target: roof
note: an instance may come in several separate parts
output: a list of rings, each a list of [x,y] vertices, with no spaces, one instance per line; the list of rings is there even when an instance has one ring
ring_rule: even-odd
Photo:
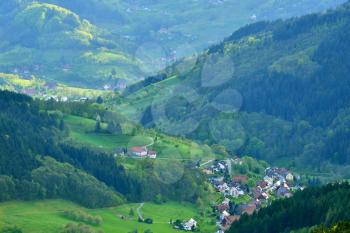
[[[147,151],[145,147],[132,147],[131,150],[132,152],[137,153],[146,152]]]
[[[148,151],[148,154],[151,155],[155,155],[158,154],[154,151]]]

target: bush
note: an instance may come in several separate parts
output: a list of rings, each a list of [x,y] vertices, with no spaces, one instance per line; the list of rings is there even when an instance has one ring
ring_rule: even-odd
[[[0,230],[0,233],[22,233],[23,231],[19,228],[16,226],[10,226],[6,227]]]
[[[154,219],[148,218],[143,221],[148,224],[153,224],[153,220]]]
[[[101,225],[103,221],[102,217],[98,216],[93,216],[88,214],[88,213],[78,210],[77,211],[73,210],[71,211],[64,211],[64,216],[74,221],[83,222],[87,224],[97,226]]]

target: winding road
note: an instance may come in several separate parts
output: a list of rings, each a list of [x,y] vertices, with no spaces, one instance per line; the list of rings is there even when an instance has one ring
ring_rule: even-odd
[[[140,218],[143,222],[144,220],[144,219],[142,215],[141,210],[144,205],[144,203],[140,203],[139,207],[136,209],[139,220]]]

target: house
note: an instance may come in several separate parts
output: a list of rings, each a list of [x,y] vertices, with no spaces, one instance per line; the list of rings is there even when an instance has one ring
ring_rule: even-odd
[[[265,181],[258,181],[256,184],[256,186],[260,187],[262,189],[266,189],[264,188],[268,187],[268,183]]]
[[[231,215],[225,210],[226,211],[223,211],[220,215],[220,221],[222,221],[227,217]]]
[[[105,84],[103,87],[104,90],[110,90],[111,88],[112,87],[108,84]]]
[[[146,147],[132,147],[131,150],[132,155],[139,156],[139,157],[143,157],[147,156],[148,152]]]
[[[243,195],[245,194],[244,191],[236,187],[232,187],[227,191],[227,195],[231,196],[235,198],[239,198],[238,197]]]
[[[152,159],[156,159],[157,157],[157,153],[154,151],[148,151],[147,153],[147,157],[151,158]]]
[[[229,205],[230,201],[230,199],[226,198],[222,201],[222,204],[226,204]]]
[[[229,204],[224,203],[219,205],[218,204],[217,208],[220,213],[222,213],[227,210],[229,209]]]
[[[240,216],[235,215],[233,216],[228,216],[223,219],[221,223],[221,228],[222,226],[223,230],[227,230],[231,225],[233,223],[236,221],[238,221],[240,218]]]
[[[113,153],[113,154],[116,158],[118,155],[123,156],[125,155],[126,151],[126,149],[122,148],[115,148],[112,153]]]
[[[218,168],[221,170],[225,170],[226,168],[224,164],[220,163],[218,163]]]
[[[254,202],[250,202],[252,203],[240,205],[239,207],[239,211],[243,216],[243,214],[252,215],[254,213],[257,208],[256,204]]]
[[[286,180],[290,182],[292,182],[294,180],[294,176],[290,173],[288,173],[286,177]]]
[[[191,218],[189,221],[183,224],[183,227],[185,231],[191,231],[197,228],[197,222],[193,219]]]
[[[229,185],[228,187],[227,183],[223,183],[223,184],[218,186],[218,191],[222,193],[223,193],[229,190]]]
[[[264,180],[268,185],[268,186],[272,186],[274,181],[274,179],[272,177],[266,176],[265,175]]]
[[[279,187],[281,188],[278,188],[277,192],[277,196],[280,197],[291,197],[291,193],[290,193],[289,189],[283,186]]]

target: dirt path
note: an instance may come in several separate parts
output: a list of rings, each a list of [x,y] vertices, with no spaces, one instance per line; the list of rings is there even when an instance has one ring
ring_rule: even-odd
[[[139,207],[136,209],[139,220],[140,218],[143,222],[144,220],[144,219],[142,215],[141,210],[144,205],[144,203],[140,203]]]

